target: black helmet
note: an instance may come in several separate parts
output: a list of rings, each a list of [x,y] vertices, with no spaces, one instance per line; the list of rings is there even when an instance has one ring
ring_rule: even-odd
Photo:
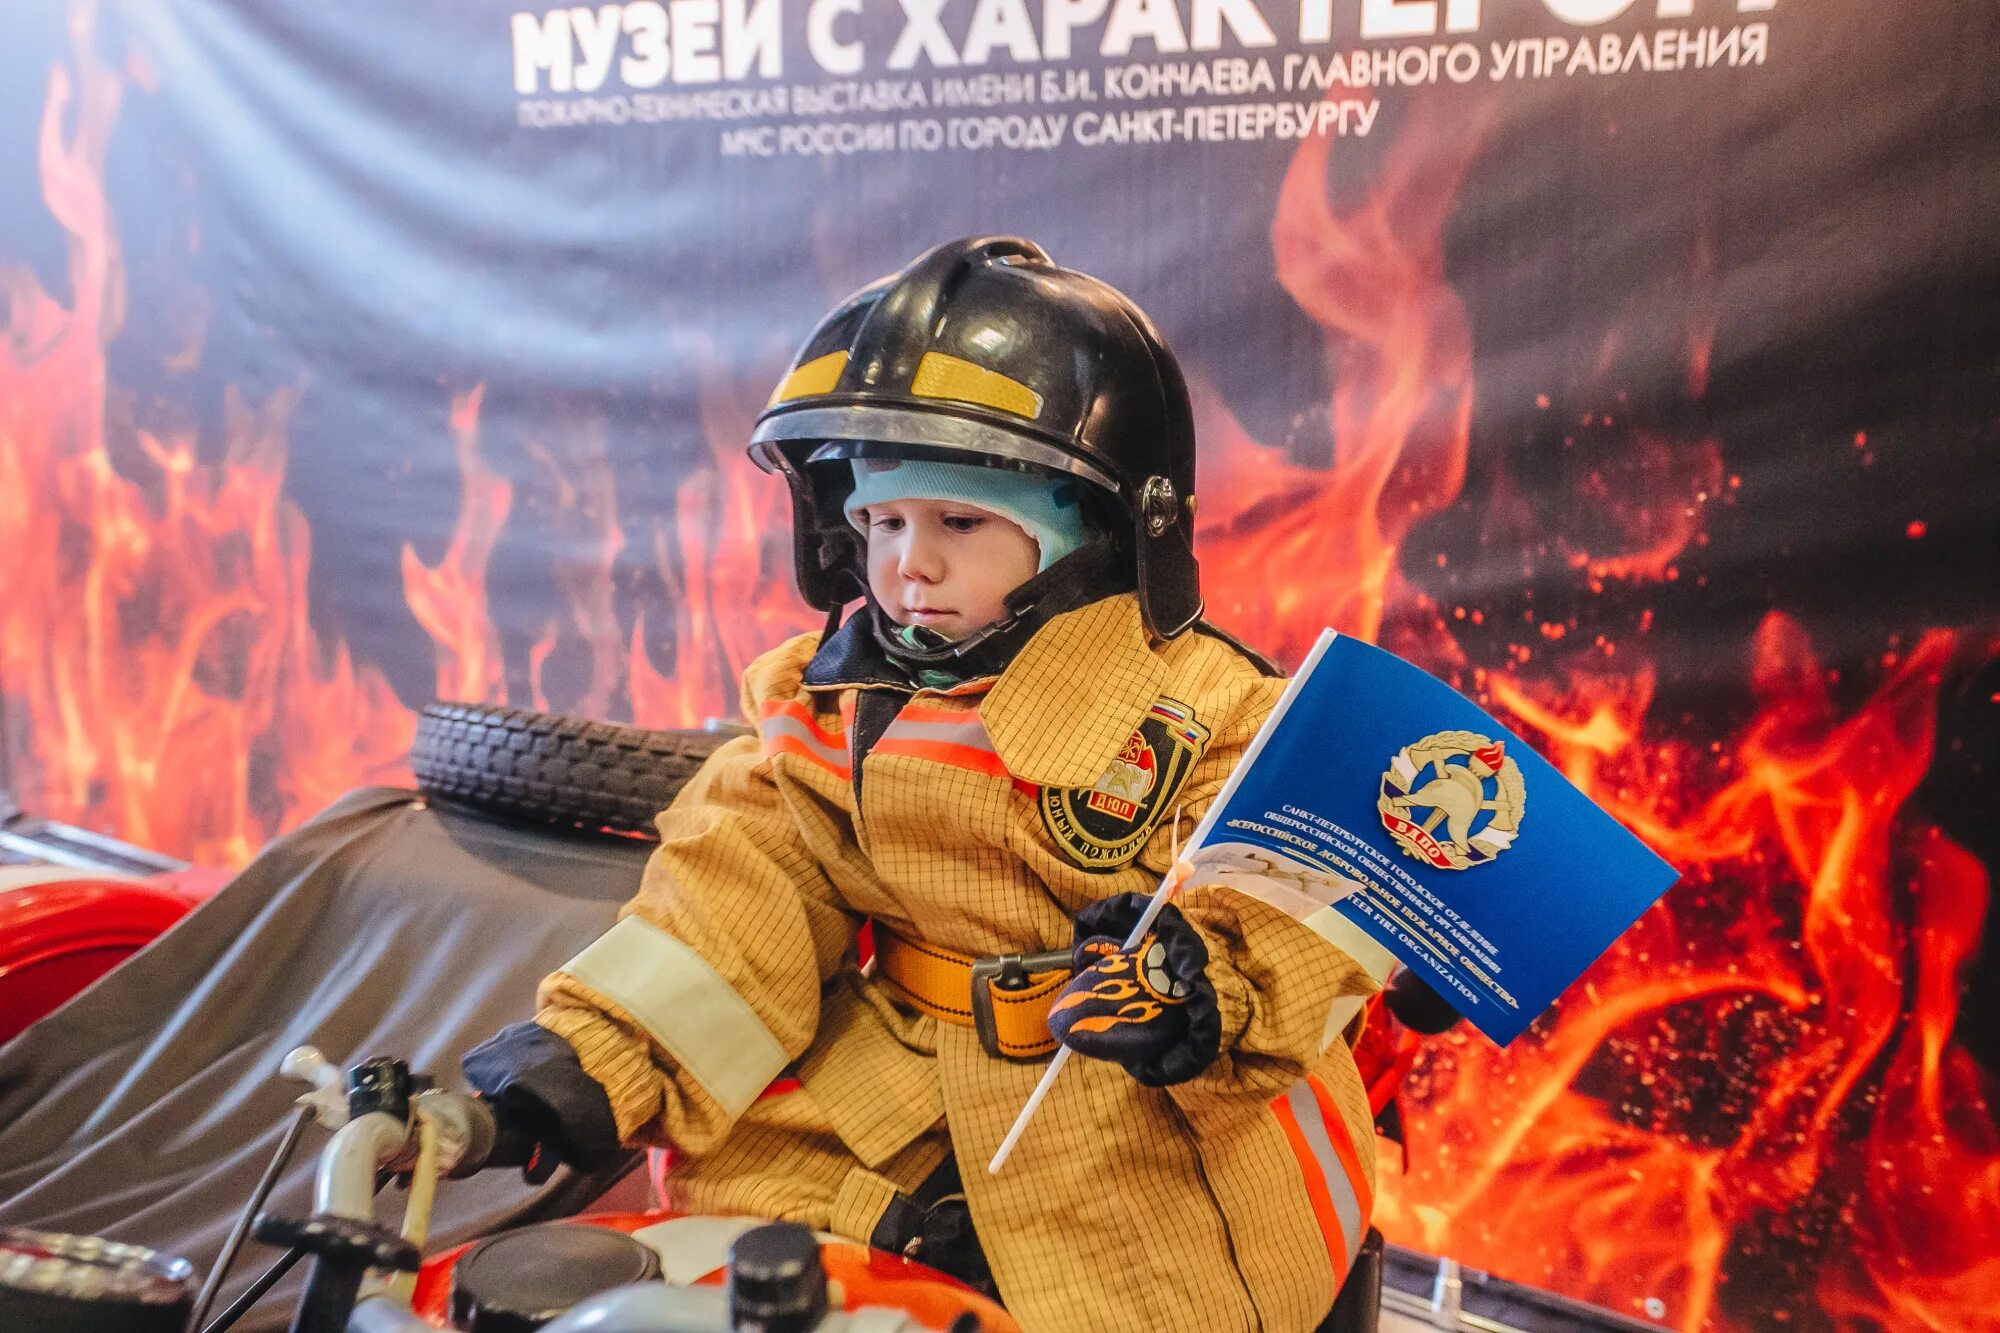
[[[1130,527],[1142,612],[1150,632],[1169,639],[1190,627],[1202,610],[1192,539],[1195,457],[1191,408],[1180,368],[1148,318],[1127,297],[1094,278],[1056,266],[1038,246],[1019,238],[989,237],[950,241],[843,302],[809,336],[751,434],[750,456],[761,468],[785,474],[793,497],[796,573],[801,592],[812,606],[829,611],[863,593],[852,531],[839,513],[851,473],[812,464],[881,454],[1044,471],[1080,478],[1104,494]]]

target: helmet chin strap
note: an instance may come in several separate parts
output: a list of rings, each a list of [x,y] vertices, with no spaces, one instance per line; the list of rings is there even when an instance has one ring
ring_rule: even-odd
[[[961,639],[953,640],[925,626],[902,625],[895,622],[877,605],[878,621],[887,620],[893,628],[885,628],[897,655],[910,661],[927,665],[957,661],[976,651],[980,646],[1016,627],[1033,606],[1013,610]]]
[[[969,677],[990,670],[997,674],[1021,645],[1004,643],[1007,637],[1025,629],[1022,641],[1056,615],[1132,588],[1130,571],[1123,571],[1114,541],[1101,533],[1067,556],[1019,586],[1005,598],[1006,614],[962,638],[953,641],[925,627],[899,627],[869,592],[866,606],[878,644],[893,658],[911,667],[950,670]],[[990,645],[999,652],[997,660],[983,663],[975,660]]]
[[[1011,606],[1007,614],[961,639],[952,640],[923,626],[899,626],[875,600],[871,591],[866,607],[878,644],[894,659],[912,667],[950,670],[963,667],[969,658],[984,646],[1018,627],[1033,609],[1032,605],[1016,609]]]

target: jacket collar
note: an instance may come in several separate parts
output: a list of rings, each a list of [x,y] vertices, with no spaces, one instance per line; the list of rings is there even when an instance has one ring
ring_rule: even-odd
[[[865,604],[861,609],[847,616],[829,636],[824,637],[803,671],[801,682],[806,689],[887,688],[910,691],[916,688],[907,670],[889,658],[879,645],[871,623],[872,610]]]
[[[1090,786],[1106,771],[1144,718],[1165,682],[1166,666],[1147,636],[1136,596],[1126,592],[1052,618],[1034,635],[991,687],[979,710],[986,732],[1011,776],[1042,787],[1071,788]]]
[[[1001,675],[971,680],[945,693],[957,696],[985,693],[978,712],[996,751],[1013,777],[1035,785],[1062,788],[1088,787],[1102,775],[1143,720],[1165,681],[1166,668],[1146,633],[1136,597],[1126,592],[1053,617],[1030,638]],[[801,681],[807,689],[878,688],[915,691],[906,674],[883,656],[863,615],[851,616],[816,652]]]
[[[945,644],[935,653],[905,651],[890,637],[888,623],[871,596],[843,620],[837,611],[829,620],[830,629],[803,673],[802,684],[809,689],[868,687],[913,691],[921,687],[952,694],[979,693],[1009,669],[1041,629],[1062,614],[1095,603],[1109,594],[1128,591],[1133,587],[1129,560],[1108,535],[1099,534],[1007,595],[1007,620],[956,646]]]

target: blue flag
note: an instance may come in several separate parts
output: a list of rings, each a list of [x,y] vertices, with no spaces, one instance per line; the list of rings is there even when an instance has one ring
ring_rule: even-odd
[[[1326,631],[1197,833],[1191,857],[1200,880],[1212,875],[1313,925],[1335,912],[1380,943],[1497,1043],[1510,1042],[1675,881],[1678,873],[1485,712],[1430,674],[1377,647]]]

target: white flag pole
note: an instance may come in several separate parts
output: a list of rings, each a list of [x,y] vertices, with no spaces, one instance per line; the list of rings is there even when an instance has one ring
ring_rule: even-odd
[[[1180,852],[1121,948],[1126,953],[1136,948],[1187,874],[1178,867],[1202,846],[1220,815],[1319,662],[1338,635],[1329,628],[1323,632],[1226,781],[1222,790],[1212,801],[1184,851]],[[988,1165],[989,1174],[999,1173],[1072,1053],[1068,1046],[1059,1048]]]

